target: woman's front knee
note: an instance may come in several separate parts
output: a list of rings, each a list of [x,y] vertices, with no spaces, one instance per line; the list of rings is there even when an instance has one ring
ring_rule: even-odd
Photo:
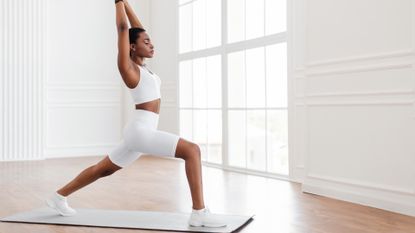
[[[201,155],[201,151],[199,145],[192,143],[189,147],[187,155],[184,159],[186,160],[187,159],[199,159],[200,161]]]
[[[192,144],[192,149],[194,153],[195,154],[199,156],[201,155],[201,153],[200,146],[196,144]]]
[[[178,147],[177,147],[175,156],[184,160],[194,159],[195,158],[200,159],[201,156],[201,152],[200,147],[196,144],[192,142],[182,139],[180,139],[178,143]]]

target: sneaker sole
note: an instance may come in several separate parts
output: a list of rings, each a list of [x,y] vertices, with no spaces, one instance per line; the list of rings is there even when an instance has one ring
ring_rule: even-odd
[[[218,225],[214,226],[210,225],[199,224],[189,223],[189,226],[194,227],[199,227],[214,228],[220,228],[228,226],[226,224],[222,225]]]

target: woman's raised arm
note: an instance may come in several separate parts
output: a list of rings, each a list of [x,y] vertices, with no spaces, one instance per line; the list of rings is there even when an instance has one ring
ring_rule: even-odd
[[[123,79],[126,85],[130,88],[132,88],[136,86],[139,80],[139,74],[137,78],[137,73],[134,67],[130,58],[130,53],[129,32],[129,28],[126,16],[124,2],[119,0],[115,0],[116,10],[116,22],[118,37],[118,68]]]
[[[133,9],[129,4],[127,0],[123,0],[124,2],[126,12],[130,23],[131,27],[144,29],[143,25],[141,23],[135,13]]]

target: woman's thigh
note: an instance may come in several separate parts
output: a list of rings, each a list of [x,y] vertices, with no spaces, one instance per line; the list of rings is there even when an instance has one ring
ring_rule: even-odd
[[[136,128],[131,134],[126,134],[124,139],[130,150],[137,151],[142,153],[163,156],[174,157],[177,145],[180,138],[179,136],[168,132],[158,130],[154,130],[145,128]]]

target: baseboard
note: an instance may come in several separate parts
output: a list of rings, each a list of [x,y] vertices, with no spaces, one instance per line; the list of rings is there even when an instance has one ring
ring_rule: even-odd
[[[111,145],[111,146],[88,147],[80,148],[54,148],[52,149],[50,148],[45,151],[45,158],[58,158],[79,157],[86,157],[91,156],[106,155],[113,150],[115,146]]]
[[[340,200],[362,205],[381,209],[397,213],[415,217],[415,195],[410,193],[404,193],[391,190],[379,190],[372,188],[364,187],[348,184],[316,179],[306,177],[305,181],[302,185],[302,192],[315,194]]]

